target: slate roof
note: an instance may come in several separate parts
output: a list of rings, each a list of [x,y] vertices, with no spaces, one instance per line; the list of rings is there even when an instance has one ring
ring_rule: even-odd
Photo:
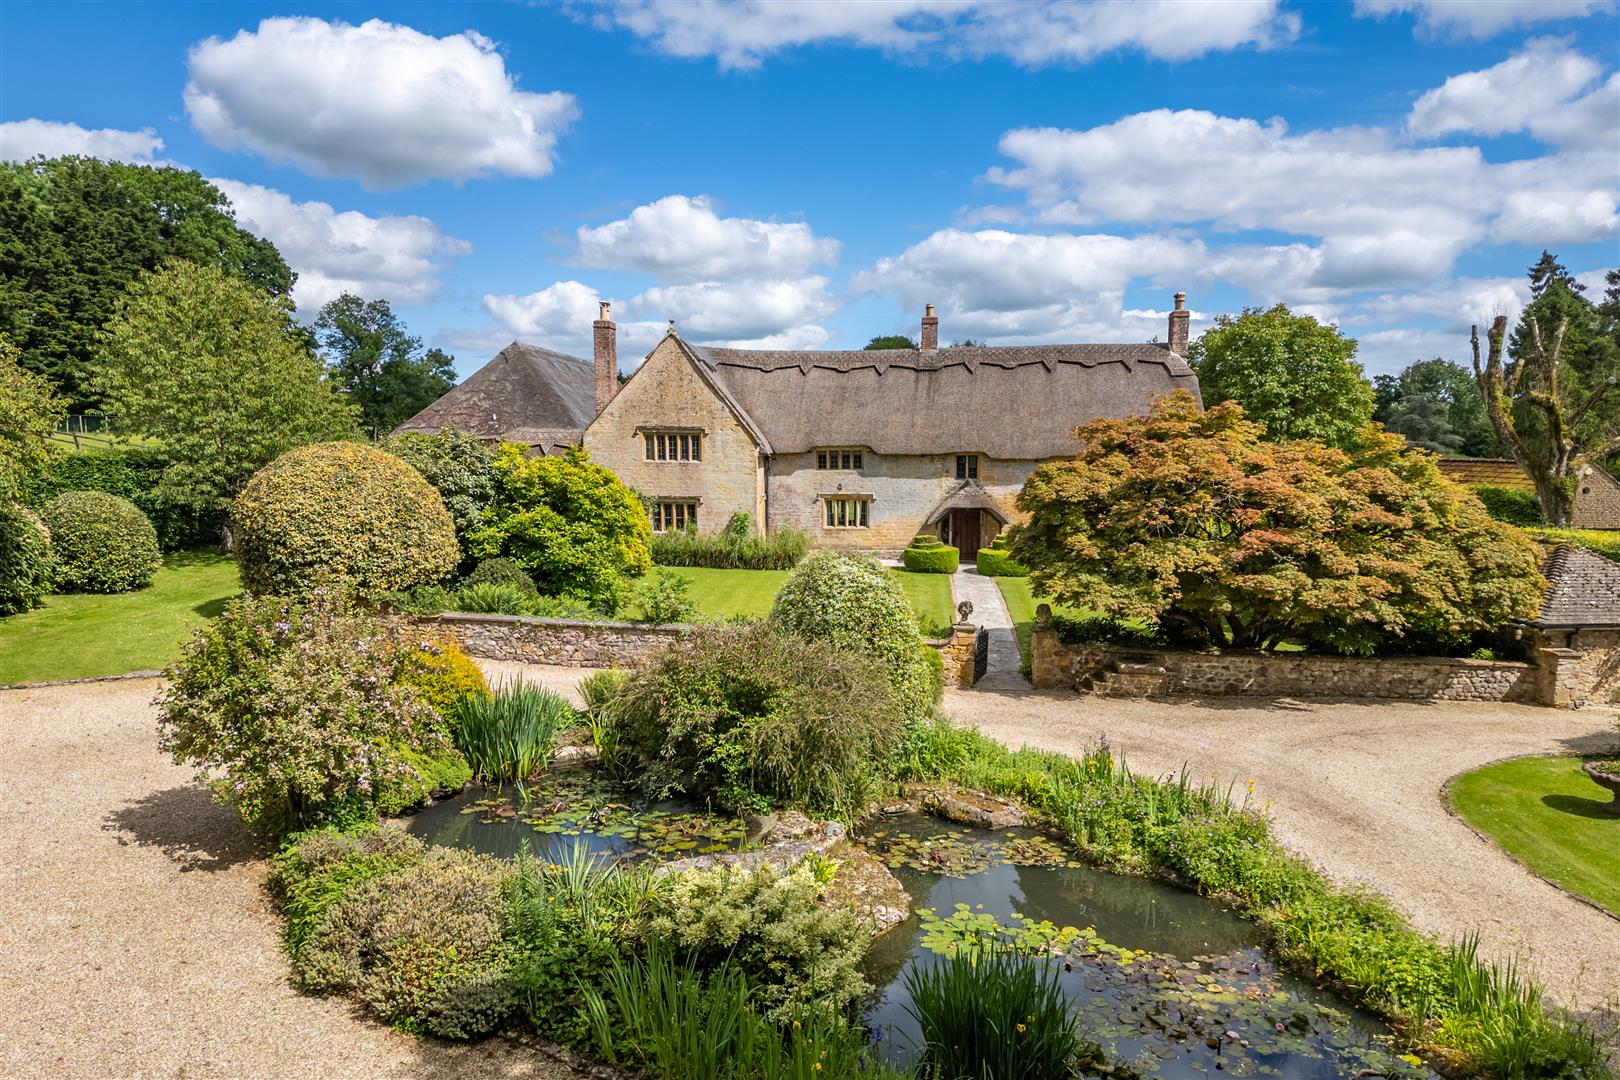
[[[397,428],[395,432],[436,432],[446,424],[478,438],[533,442],[517,432],[537,429],[541,433],[572,432],[572,442],[595,417],[594,367],[591,361],[514,341],[459,385]]]
[[[1539,614],[1531,621],[1534,626],[1551,628],[1620,627],[1620,564],[1574,544],[1561,544],[1554,549],[1543,564],[1543,573],[1549,584]]]
[[[829,351],[742,350],[684,344],[724,388],[730,401],[758,429],[771,453],[796,453],[827,445],[863,446],[882,454],[912,455],[975,452],[1007,460],[1033,460],[1072,455],[1078,448],[1072,430],[1092,419],[1145,413],[1155,396],[1181,388],[1198,393],[1197,379],[1183,358],[1161,344],[1098,344]]]
[[[1534,484],[1514,460],[1508,459],[1483,459],[1441,458],[1437,464],[1442,474],[1456,482],[1472,486],[1490,486],[1534,491]]]

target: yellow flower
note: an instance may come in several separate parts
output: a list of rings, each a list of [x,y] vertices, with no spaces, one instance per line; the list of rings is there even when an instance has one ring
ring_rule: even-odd
[[[1422,1059],[1415,1055],[1409,1053],[1400,1055],[1401,1060],[1415,1066],[1422,1064]]]
[[[795,1019],[792,1023],[792,1029],[796,1031],[801,1029],[801,1022]]]
[[[1026,1029],[1026,1025],[1024,1023],[1020,1023],[1016,1025],[1016,1030],[1020,1033],[1024,1033]]]
[[[822,1071],[822,1065],[820,1061],[818,1061],[813,1064],[813,1071]]]

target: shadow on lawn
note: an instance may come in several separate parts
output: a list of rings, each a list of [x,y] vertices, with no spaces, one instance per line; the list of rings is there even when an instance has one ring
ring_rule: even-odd
[[[194,606],[192,610],[202,617],[211,619],[219,616],[224,610],[239,594],[226,597],[219,597]]]
[[[234,811],[213,801],[209,793],[194,783],[150,794],[109,814],[102,828],[117,835],[118,843],[159,848],[185,871],[225,871],[246,862],[269,857],[269,843],[247,830]]]
[[[1540,801],[1548,808],[1559,812],[1592,819],[1620,821],[1617,817],[1605,809],[1609,804],[1608,800],[1586,798],[1562,794],[1548,794],[1542,796]]]

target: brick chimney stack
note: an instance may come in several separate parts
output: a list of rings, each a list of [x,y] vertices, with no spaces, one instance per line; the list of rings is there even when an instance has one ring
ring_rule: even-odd
[[[1175,308],[1169,313],[1168,324],[1168,347],[1171,352],[1183,357],[1187,355],[1190,319],[1190,313],[1185,307],[1186,293],[1178,292],[1174,294]]]
[[[618,386],[618,370],[616,350],[616,324],[609,319],[610,303],[606,301],[599,301],[599,317],[593,324],[594,365],[595,379],[595,407],[597,415],[601,413],[617,392]]]
[[[934,305],[930,303],[925,306],[925,313],[921,321],[920,350],[934,350],[938,348],[938,318],[934,312]]]

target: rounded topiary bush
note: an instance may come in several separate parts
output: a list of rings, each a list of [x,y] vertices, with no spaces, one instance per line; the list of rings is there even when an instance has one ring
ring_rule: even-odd
[[[537,593],[537,587],[532,577],[515,559],[505,556],[482,559],[470,574],[462,581],[463,586],[492,585],[517,587],[529,593]]]
[[[53,580],[54,560],[49,531],[35,513],[20,505],[0,503],[0,615],[14,614],[37,607],[49,591]]]
[[[994,539],[989,547],[978,549],[976,556],[976,568],[981,575],[995,577],[1023,577],[1028,575],[1028,569],[1013,559],[1008,548],[1009,533],[1002,532]]]
[[[799,637],[829,643],[839,648],[871,655],[882,661],[909,717],[926,715],[939,700],[938,684],[928,666],[915,615],[899,582],[874,558],[819,550],[806,557],[789,575],[775,601],[769,620]]]
[[[958,569],[960,556],[957,548],[943,544],[937,537],[920,533],[903,552],[902,563],[908,571],[927,573],[953,573]]]
[[[233,506],[239,571],[244,585],[255,592],[278,594],[305,592],[322,571],[343,575],[362,593],[402,590],[441,579],[455,567],[460,557],[453,522],[438,492],[413,467],[392,454],[358,443],[320,443],[289,451],[253,475]]]
[[[127,499],[97,491],[73,491],[58,496],[43,506],[40,516],[50,536],[56,562],[55,588],[67,592],[118,593],[144,588],[162,562],[155,529],[144,513]]]

